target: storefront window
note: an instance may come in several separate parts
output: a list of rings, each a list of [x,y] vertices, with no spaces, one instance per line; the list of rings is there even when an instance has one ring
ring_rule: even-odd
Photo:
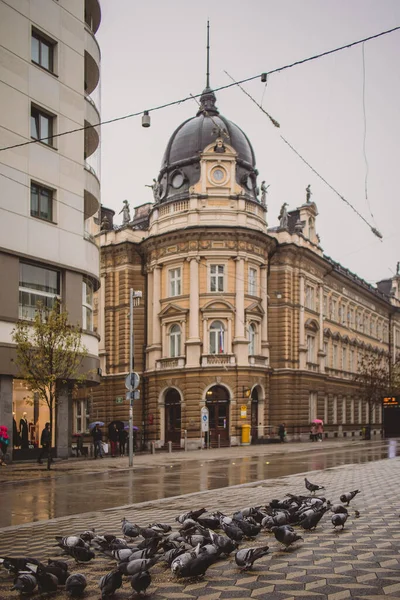
[[[90,416],[89,411],[89,399],[79,399],[74,402],[74,433],[86,433],[89,429],[89,420]]]
[[[20,263],[19,296],[19,319],[34,320],[38,301],[45,307],[51,309],[54,305],[55,301],[60,298],[60,273],[56,271],[31,264],[25,263]]]
[[[25,450],[35,448],[40,446],[40,436],[46,422],[50,420],[48,407],[45,401],[40,400],[38,394],[31,391],[25,381],[21,379],[13,379],[13,417],[14,421],[13,434],[13,448]]]

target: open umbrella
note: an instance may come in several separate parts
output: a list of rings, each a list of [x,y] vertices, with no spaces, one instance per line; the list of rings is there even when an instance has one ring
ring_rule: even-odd
[[[319,419],[314,419],[312,422],[312,423],[317,424],[323,424],[323,420]]]
[[[129,423],[125,423],[124,428],[127,432],[129,429]],[[133,431],[138,431],[139,429],[138,427],[133,425],[132,427]]]
[[[89,424],[89,429],[93,429],[96,425],[103,426],[104,426],[104,422],[98,421],[96,421]]]
[[[109,429],[115,424],[117,429],[120,430],[122,430],[124,427],[124,422],[120,420],[113,420],[113,421],[109,423],[108,427]]]

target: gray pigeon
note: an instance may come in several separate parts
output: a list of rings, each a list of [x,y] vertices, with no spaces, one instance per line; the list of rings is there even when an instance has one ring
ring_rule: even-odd
[[[80,573],[74,573],[68,577],[65,583],[65,588],[67,593],[72,597],[77,597],[82,596],[87,585],[86,576]]]
[[[99,586],[102,594],[102,599],[105,599],[109,597],[114,595],[115,591],[121,587],[122,587],[122,573],[117,570],[113,570],[107,574],[102,577],[99,582]]]
[[[320,509],[312,514],[307,515],[304,519],[301,520],[299,524],[303,529],[308,530],[315,529],[317,525],[325,513],[328,509],[328,507],[323,507],[325,508]]]
[[[231,553],[238,548],[238,544],[228,537],[226,536],[220,535],[210,530],[209,531],[210,537],[213,544],[217,546],[221,553],[227,556]]]
[[[123,574],[128,576],[133,575],[141,571],[147,570],[153,566],[159,560],[158,556],[157,558],[145,559],[136,559],[129,562],[120,563],[117,568],[119,572]]]
[[[199,553],[200,549],[200,544],[197,547],[190,551],[185,552],[177,556],[171,563],[171,570],[173,574],[178,575],[184,567],[192,561]]]
[[[267,555],[269,546],[265,546],[261,547],[249,548],[244,548],[237,551],[235,555],[235,561],[237,565],[245,570],[251,569],[255,561]]]
[[[122,521],[122,525],[121,525],[124,536],[132,538],[139,536],[140,532],[140,528],[136,525],[131,523],[123,517]]]
[[[324,486],[319,486],[321,485],[311,483],[307,478],[304,478],[306,488],[313,493],[316,491],[323,489],[325,489]]]
[[[130,580],[133,590],[139,594],[143,592],[145,593],[151,582],[151,574],[147,571],[142,571],[132,576]]]
[[[20,573],[14,581],[14,585],[11,587],[11,591],[16,590],[21,594],[31,595],[37,585],[37,579],[33,573]]]
[[[355,490],[341,495],[340,497],[340,501],[343,503],[347,503],[347,507],[348,506],[351,500],[359,493],[360,493],[360,490]]]
[[[63,548],[65,552],[74,558],[76,562],[88,562],[96,557],[94,552],[83,547],[76,546],[74,547],[65,547]]]
[[[58,587],[59,583],[57,577],[51,573],[43,572],[39,569],[36,575],[37,580],[38,584],[38,589],[40,594],[49,594],[57,592]]]
[[[334,504],[336,505],[331,505],[330,508],[331,512],[335,514],[340,513],[348,514],[348,511],[346,507],[341,504]]]
[[[152,523],[154,524],[149,524],[149,527],[158,533],[165,534],[171,531],[172,529],[170,525],[165,523]]]
[[[175,574],[179,577],[198,577],[204,575],[208,568],[216,561],[216,557],[207,553],[202,553],[197,556],[191,557],[191,559],[176,570],[175,569]]]
[[[303,538],[296,533],[292,527],[287,525],[276,527],[272,527],[271,531],[274,533],[276,540],[285,545],[285,549],[289,548],[290,545],[299,540],[303,540]]]
[[[336,513],[332,515],[332,520],[331,518],[332,523],[335,528],[339,526],[341,526],[343,530],[346,521],[348,517],[348,513]]]

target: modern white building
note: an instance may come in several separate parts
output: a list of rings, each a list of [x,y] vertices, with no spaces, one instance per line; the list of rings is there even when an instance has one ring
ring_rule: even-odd
[[[99,161],[100,129],[95,127],[100,121],[99,104],[100,50],[94,34],[100,26],[101,14],[99,0],[0,0],[0,197],[0,423],[7,426],[10,433],[20,433],[20,422],[25,412],[28,434],[17,453],[26,458],[40,437],[40,432],[48,418],[48,409],[35,398],[18,377],[14,361],[15,349],[12,340],[12,330],[17,319],[31,319],[38,299],[50,307],[58,297],[68,313],[70,322],[82,326],[84,345],[89,349],[84,371],[90,370],[94,379],[98,377],[98,338],[93,326],[93,292],[99,287],[99,251],[93,237],[99,226],[98,215],[100,204]],[[56,413],[56,443],[58,456],[67,456],[73,420],[87,412],[87,407],[69,399]],[[79,130],[74,133],[62,135],[70,130]]]

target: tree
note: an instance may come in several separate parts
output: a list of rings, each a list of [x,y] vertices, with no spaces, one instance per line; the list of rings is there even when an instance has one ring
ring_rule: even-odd
[[[32,391],[38,394],[39,398],[46,403],[49,409],[50,429],[53,433],[54,412],[60,395],[60,385],[72,382],[76,383],[83,379],[83,375],[79,375],[79,369],[87,353],[87,349],[82,345],[80,328],[68,324],[68,314],[62,311],[59,301],[51,309],[38,303],[34,321],[18,321],[13,332],[13,339],[16,344],[17,356],[16,364],[19,370],[19,375],[25,380]],[[47,469],[50,469],[51,457],[49,449],[47,465]]]
[[[374,406],[382,406],[382,398],[389,393],[391,387],[389,363],[389,357],[369,350],[363,352],[359,357],[358,366],[358,370],[354,377],[354,381],[358,384],[360,394],[368,407],[368,425],[371,429],[372,410]]]

